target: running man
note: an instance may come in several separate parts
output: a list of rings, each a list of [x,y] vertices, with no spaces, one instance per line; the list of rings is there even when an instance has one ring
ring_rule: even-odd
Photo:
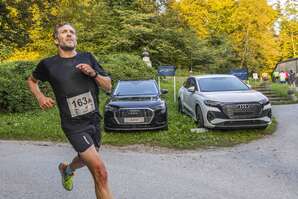
[[[103,161],[98,151],[101,144],[101,135],[99,126],[100,118],[98,109],[99,101],[98,96],[100,87],[107,92],[111,92],[111,79],[98,63],[91,53],[81,53],[76,51],[77,38],[75,29],[68,23],[56,25],[54,32],[54,41],[58,50],[58,54],[54,56],[41,60],[27,81],[30,90],[37,100],[42,110],[54,107],[57,101],[61,120],[61,126],[66,136],[71,144],[78,154],[70,164],[64,163],[60,163],[58,167],[62,177],[62,183],[64,188],[70,192],[73,188],[73,177],[75,170],[87,166],[93,177],[97,199],[113,199],[112,194],[109,188],[108,181],[108,175]],[[56,102],[51,98],[44,95],[40,90],[38,85],[39,81],[48,81],[54,91]]]

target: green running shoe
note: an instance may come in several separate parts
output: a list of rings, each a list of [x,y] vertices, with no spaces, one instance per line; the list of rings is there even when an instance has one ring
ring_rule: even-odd
[[[74,174],[70,175],[66,175],[65,171],[68,165],[66,164],[68,163],[60,163],[58,167],[59,170],[61,174],[62,178],[62,184],[65,190],[66,189],[67,191],[71,191],[73,188],[73,178]]]

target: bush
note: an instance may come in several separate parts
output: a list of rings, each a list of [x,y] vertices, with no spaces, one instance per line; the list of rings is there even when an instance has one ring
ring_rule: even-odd
[[[154,68],[150,68],[146,66],[146,65],[141,58],[141,57],[135,55],[127,54],[123,54],[115,54],[104,57],[103,60],[104,61],[103,66],[108,73],[110,73],[111,76],[114,82],[115,82],[121,79],[122,80],[137,79],[150,79],[155,78],[157,72]]]
[[[36,62],[22,62],[11,62],[3,64],[0,64],[0,112],[23,112],[39,108],[36,101],[30,92],[27,86],[26,80],[36,66]],[[41,87],[42,91],[49,95],[53,96],[50,88],[48,84],[41,83],[40,87]]]
[[[29,62],[19,61],[17,62],[12,62],[0,64],[0,112],[23,112],[33,110],[39,108],[38,104],[30,92],[25,81],[32,72],[36,66],[37,62]],[[113,54],[104,58],[104,68],[110,73],[112,78],[115,82],[120,79],[124,80],[129,79],[145,79],[154,78],[156,73],[155,69],[147,67],[144,63],[140,57],[134,55],[126,54]],[[53,96],[52,90],[48,83],[40,83],[40,87],[43,93],[48,96]]]

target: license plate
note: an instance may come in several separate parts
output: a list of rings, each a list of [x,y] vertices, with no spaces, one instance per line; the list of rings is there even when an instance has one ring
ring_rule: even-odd
[[[144,121],[144,117],[131,117],[129,118],[124,118],[124,122],[127,123],[143,123]]]

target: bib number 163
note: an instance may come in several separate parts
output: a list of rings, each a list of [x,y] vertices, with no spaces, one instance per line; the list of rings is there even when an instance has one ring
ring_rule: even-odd
[[[95,106],[94,101],[92,97],[90,90],[89,92],[78,95],[67,99],[68,106],[71,114],[71,117],[75,117],[77,116],[86,114],[95,110]]]
[[[81,107],[88,104],[88,100],[90,103],[90,99],[85,98],[87,97],[83,97],[80,99],[74,100],[73,99],[72,104],[75,108],[80,107]]]

